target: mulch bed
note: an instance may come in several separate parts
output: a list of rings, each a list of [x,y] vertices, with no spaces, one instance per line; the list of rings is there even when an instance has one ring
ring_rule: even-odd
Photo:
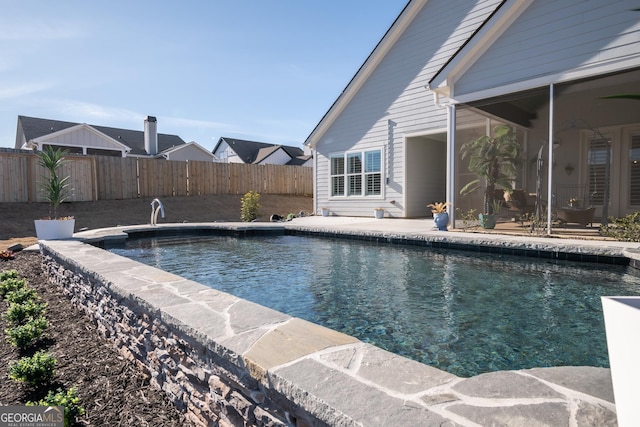
[[[151,387],[148,381],[135,365],[121,356],[113,345],[100,336],[91,320],[73,306],[60,290],[48,282],[41,268],[41,255],[36,252],[18,252],[13,260],[0,261],[0,271],[17,270],[20,278],[27,278],[28,286],[36,290],[41,299],[49,304],[45,316],[49,323],[46,336],[39,346],[51,352],[57,360],[53,388],[61,387],[65,389],[75,388],[81,400],[80,404],[86,411],[78,420],[77,426],[184,426],[193,425],[168,400],[163,392]],[[4,340],[5,321],[0,318],[0,355],[2,362],[0,366],[0,405],[23,405],[30,400],[38,400],[44,396],[26,386],[10,379],[8,375],[8,364],[24,355]],[[0,301],[0,313],[5,313],[7,305],[4,301]]]

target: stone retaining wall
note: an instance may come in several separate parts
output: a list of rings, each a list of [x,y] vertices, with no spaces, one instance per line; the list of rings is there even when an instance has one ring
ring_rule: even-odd
[[[616,422],[609,369],[587,367],[562,367],[488,373],[465,379],[391,353],[330,329],[281,313],[75,240],[40,242],[46,274],[95,322],[103,335],[114,342],[123,355],[138,364],[153,385],[165,391],[170,400],[197,425],[222,426],[418,426],[538,425],[615,426]]]
[[[275,403],[258,381],[251,376],[247,368],[232,364],[218,355],[225,350],[213,344],[207,347],[195,337],[159,316],[158,309],[145,301],[121,294],[108,282],[75,264],[48,254],[44,259],[44,268],[51,281],[61,287],[74,304],[94,320],[101,334],[112,341],[126,358],[136,363],[143,372],[148,375],[151,384],[164,391],[175,406],[184,411],[196,425],[248,425],[271,426],[300,425],[325,425],[311,415],[305,414],[284,398]]]

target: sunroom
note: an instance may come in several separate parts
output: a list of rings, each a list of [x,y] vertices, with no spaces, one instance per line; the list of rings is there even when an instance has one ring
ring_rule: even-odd
[[[469,159],[462,159],[460,150],[464,143],[492,133],[496,125],[505,124],[512,128],[520,145],[520,154],[516,173],[509,185],[519,197],[515,209],[511,203],[499,213],[507,220],[516,220],[524,214],[537,218],[550,234],[554,227],[571,225],[583,228],[640,210],[640,99],[640,13],[624,1],[609,2],[574,2],[569,6],[554,2],[507,2],[430,81],[428,87],[435,95],[437,101],[448,106],[448,133],[449,141],[447,197],[458,213],[484,210],[482,190],[462,196],[459,191],[476,176],[468,172]]]

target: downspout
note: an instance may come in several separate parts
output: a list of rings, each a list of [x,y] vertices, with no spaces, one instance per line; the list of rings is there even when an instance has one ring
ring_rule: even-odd
[[[456,122],[455,109],[454,105],[449,104],[447,107],[447,156],[446,179],[446,198],[451,204],[450,215],[449,215],[452,226],[452,228],[455,228],[455,196],[454,192],[455,186],[455,176],[454,172],[455,168],[455,158],[454,151]]]
[[[320,212],[318,199],[317,180],[318,161],[317,156],[316,150],[311,145],[309,146],[313,161],[313,188],[314,214],[316,215]],[[331,167],[331,165],[328,166]]]
[[[440,100],[440,96],[438,92],[432,90],[434,96],[434,104],[439,108],[447,110],[447,136],[446,159],[446,179],[445,202],[449,203],[450,211],[449,219],[453,228],[455,228],[455,206],[454,202],[455,198],[454,191],[455,186],[454,167],[455,160],[453,146],[455,142],[455,138],[454,138],[456,122],[455,117],[455,108],[450,102],[443,104]],[[432,89],[428,86],[424,86],[429,90]]]
[[[549,125],[548,148],[548,178],[547,211],[547,234],[552,235],[552,208],[553,202],[552,198],[553,190],[553,143],[554,127],[553,123],[554,111],[554,83],[550,84],[549,103]]]

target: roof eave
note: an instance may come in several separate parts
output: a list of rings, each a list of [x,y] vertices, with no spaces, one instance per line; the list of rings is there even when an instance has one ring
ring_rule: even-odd
[[[84,129],[99,136],[101,138],[103,138],[115,145],[118,149],[125,152],[129,152],[132,148],[120,142],[89,125],[83,123],[77,125],[31,139],[28,143],[33,145],[48,144],[51,138],[52,138],[71,133],[78,131],[80,129]],[[94,148],[105,148],[103,147],[91,147]]]
[[[524,11],[529,7],[534,0],[521,0],[517,1],[503,0],[496,8],[476,30],[434,75],[427,84],[428,89],[440,95],[450,97],[455,95],[454,87],[456,80],[462,76],[486,51],[515,20]]]
[[[396,19],[353,77],[306,139],[303,144],[313,148],[333,122],[344,109],[376,68],[395,43],[400,37],[422,8],[426,4],[427,0],[409,0]]]

